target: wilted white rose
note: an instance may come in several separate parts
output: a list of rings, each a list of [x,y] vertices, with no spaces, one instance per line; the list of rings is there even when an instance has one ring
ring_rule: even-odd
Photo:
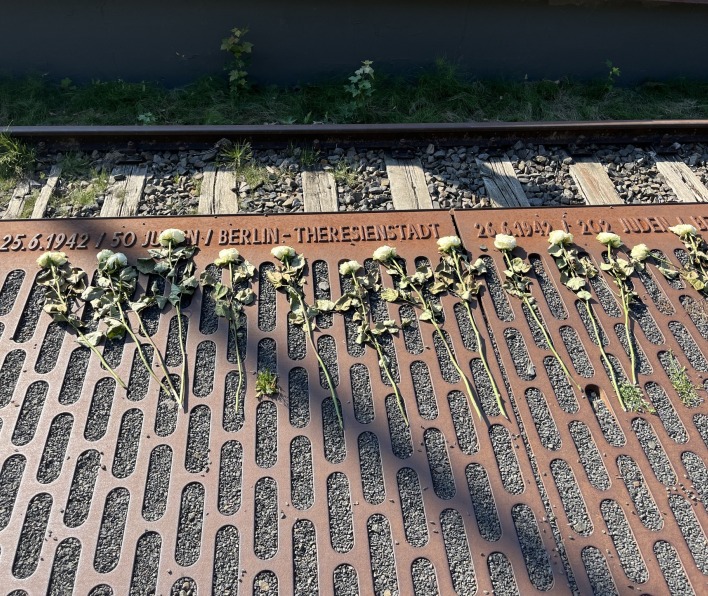
[[[373,259],[381,263],[385,263],[397,256],[397,252],[396,248],[387,245],[383,245],[374,251],[373,255]]]
[[[502,251],[510,251],[516,248],[517,244],[516,240],[513,236],[502,234],[496,234],[494,242],[494,246],[498,249]]]
[[[355,260],[351,260],[340,264],[339,271],[341,275],[346,275],[355,273],[361,268],[361,264]]]
[[[240,255],[239,250],[232,248],[228,248],[220,250],[218,257],[214,260],[215,265],[220,266],[224,266],[232,263],[236,263]]]
[[[399,295],[398,291],[394,289],[390,288],[386,288],[381,291],[381,298],[387,302],[394,302],[398,299]]]
[[[638,244],[632,248],[630,255],[633,260],[638,261],[643,261],[647,259],[650,255],[650,251],[649,247],[645,244]]]
[[[109,259],[115,253],[111,250],[109,249],[105,249],[100,251],[97,255],[97,262],[102,263]]]
[[[37,261],[37,265],[41,268],[48,269],[53,265],[58,267],[64,264],[68,261],[67,255],[63,252],[47,252],[38,257]]]
[[[170,245],[170,244],[177,245],[184,243],[185,239],[185,234],[182,230],[176,229],[166,229],[159,235],[158,239],[161,245],[166,247]]]
[[[680,224],[669,228],[670,231],[682,238],[689,236],[694,236],[698,233],[695,227],[689,224]]]
[[[296,254],[294,249],[292,247],[281,245],[282,246],[277,246],[271,249],[271,254],[277,259],[282,262],[284,259],[293,257]]]
[[[447,253],[453,248],[461,246],[461,241],[459,237],[455,236],[447,236],[441,238],[437,240],[437,244],[441,252]]]
[[[558,246],[570,244],[573,242],[573,235],[568,232],[561,230],[555,230],[550,233],[548,241],[550,245],[558,245]]]
[[[115,253],[106,260],[105,265],[107,269],[112,270],[118,269],[127,266],[128,261],[126,256],[122,253]]]
[[[606,246],[614,248],[619,248],[622,244],[621,238],[616,234],[609,232],[600,232],[596,237],[597,241]]]

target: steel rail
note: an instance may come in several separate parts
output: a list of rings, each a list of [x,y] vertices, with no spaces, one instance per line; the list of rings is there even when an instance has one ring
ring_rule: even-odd
[[[418,124],[333,124],[299,125],[251,125],[83,126],[10,126],[5,129],[6,134],[34,143],[42,143],[51,148],[68,146],[97,147],[111,144],[135,149],[168,147],[186,144],[210,145],[222,138],[240,138],[258,145],[281,145],[287,142],[315,142],[326,145],[350,142],[369,146],[396,147],[418,146],[431,142],[441,145],[485,143],[505,144],[519,141],[562,144],[619,143],[646,143],[666,145],[676,142],[696,142],[708,140],[708,119],[694,120],[658,120],[511,122],[428,123]]]

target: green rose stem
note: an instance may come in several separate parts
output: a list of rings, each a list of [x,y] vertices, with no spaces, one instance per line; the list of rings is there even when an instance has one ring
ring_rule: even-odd
[[[127,386],[114,369],[108,364],[103,356],[98,350],[88,339],[80,329],[75,325],[71,323],[67,316],[70,325],[83,341],[83,345],[89,347],[94,354],[98,357],[101,363],[123,389],[127,391]],[[54,286],[54,291],[64,307],[67,314],[70,310],[69,307],[61,292],[60,286],[58,282],[55,263],[50,264]]]
[[[578,390],[582,391],[581,385],[577,383],[569,371],[565,364],[556,350],[554,345],[547,331],[537,315],[532,303],[529,300],[527,296],[521,296],[522,302],[526,305],[534,320],[543,334],[547,344],[560,365],[569,381],[578,388]],[[510,271],[513,271],[513,267],[507,250],[502,250],[505,260]]]
[[[187,363],[185,346],[185,342],[183,336],[183,330],[181,306],[181,295],[180,298],[175,305],[175,309],[177,314],[178,327],[179,343],[182,361],[181,364],[180,387],[178,399],[178,405],[182,408],[184,401],[186,378],[186,371]],[[168,262],[172,263],[172,239],[168,243]],[[174,276],[176,273],[176,265],[173,269],[173,274],[170,281],[174,284]]]
[[[238,341],[237,332],[238,328],[235,320],[229,320],[229,328],[233,333],[235,344],[235,348],[237,361],[238,379],[236,394],[235,407],[236,412],[239,412],[240,398],[243,382],[243,368]],[[233,285],[233,263],[229,261],[229,284],[232,294],[234,290]]]
[[[492,387],[497,405],[502,415],[509,420],[502,403],[502,398],[485,356],[480,334],[474,318],[468,300],[461,300],[466,310],[474,332],[479,355]],[[460,283],[463,283],[463,278],[460,267],[459,259],[459,255],[456,250],[451,250],[452,253],[456,271]]]
[[[150,374],[158,383],[163,391],[167,394],[171,393],[177,399],[178,394],[171,382],[170,376],[165,366],[161,356],[154,343],[144,328],[141,318],[138,313],[138,319],[141,331],[146,335],[159,359],[161,367],[165,370],[167,379],[169,384],[169,389],[164,383],[156,374],[151,366],[148,362],[140,340],[133,331],[126,315],[119,300],[116,302],[120,317],[120,323],[130,336],[136,345],[138,354],[146,369]],[[116,294],[117,293],[109,276],[109,282],[111,290]]]
[[[461,378],[465,386],[469,398],[477,415],[481,419],[482,415],[474,396],[473,392],[468,379],[460,367],[442,331],[435,318],[434,312],[425,298],[415,285],[411,284],[422,304],[431,314],[430,320],[444,345],[451,361]],[[407,277],[405,273],[395,258],[392,258],[390,261],[398,272],[402,279]]]
[[[592,308],[588,300],[583,300],[584,305],[593,327],[594,334],[603,359],[610,374],[612,384],[616,394],[619,399],[623,411],[627,411],[621,392],[620,392],[614,368],[609,359],[604,349]]]
[[[319,365],[325,376],[332,399],[340,428],[343,428],[343,421],[338,398],[334,384],[330,374],[317,349],[314,344],[313,335],[313,331],[305,304],[302,296],[300,292],[290,286],[290,291],[296,295],[301,309],[302,309],[305,329],[309,342],[317,358]]]
[[[631,300],[631,294],[626,293],[625,285],[621,279],[617,277],[613,268],[612,275],[620,291],[620,297],[623,306],[625,334],[630,354],[632,379],[633,386],[638,384],[636,369],[636,357],[630,329],[629,310],[629,304]],[[610,245],[608,243],[607,250],[608,261],[612,262],[613,258]]]
[[[374,335],[369,332],[368,335],[373,344],[378,354],[379,362],[385,373],[394,391],[398,407],[406,426],[409,427],[409,421],[404,409],[403,400],[397,385],[389,369],[386,359],[379,341]],[[360,298],[359,303],[360,312],[364,321],[368,321],[368,314],[362,300]],[[361,295],[361,287],[353,270],[350,274],[359,295]]]

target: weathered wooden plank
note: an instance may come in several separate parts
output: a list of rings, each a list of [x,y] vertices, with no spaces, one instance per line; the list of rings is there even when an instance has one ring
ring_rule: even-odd
[[[2,219],[16,219],[20,217],[24,208],[26,198],[30,191],[29,180],[21,180],[16,187],[10,200],[6,211]]]
[[[222,169],[217,172],[214,188],[214,213],[219,214],[236,214],[239,210],[238,195],[234,189],[237,185],[237,178],[233,171],[226,169]]]
[[[206,215],[210,214],[214,214],[215,204],[215,189],[217,174],[217,167],[213,164],[208,164],[203,171],[203,176],[201,180],[201,185],[198,209],[198,213]]]
[[[671,156],[660,156],[656,155],[655,160],[658,171],[662,174],[680,201],[685,202],[708,202],[708,189],[689,167],[689,166],[679,159]]]
[[[506,157],[492,158],[488,161],[476,160],[483,180],[487,194],[493,207],[503,208],[518,207],[528,207],[530,204],[517,177],[510,160]]]
[[[128,217],[136,214],[139,203],[145,183],[147,168],[144,166],[117,166],[112,172],[113,178],[120,178],[113,186],[102,207],[100,217]]]
[[[120,217],[131,217],[137,214],[139,203],[144,189],[147,170],[147,166],[134,166],[127,178],[125,188],[125,194],[121,206]]]
[[[592,205],[611,205],[622,204],[622,201],[613,184],[602,164],[592,159],[584,159],[570,165],[570,173],[587,204]]]
[[[307,170],[302,172],[302,178],[304,201],[304,208],[306,212],[336,212],[338,209],[338,202],[336,184],[333,173],[320,170]]]
[[[51,169],[47,180],[40,193],[40,194],[35,203],[31,217],[33,219],[40,219],[44,217],[48,204],[59,180],[62,170],[60,165],[54,165]]]
[[[131,166],[117,166],[112,170],[111,175],[115,181],[105,199],[100,212],[100,217],[118,217],[120,214],[122,202],[125,195],[125,188],[127,183],[127,179],[131,169]]]
[[[392,195],[393,205],[396,210],[413,209],[429,209],[433,207],[431,196],[428,190],[423,169],[419,158],[400,160],[386,155],[385,162]]]

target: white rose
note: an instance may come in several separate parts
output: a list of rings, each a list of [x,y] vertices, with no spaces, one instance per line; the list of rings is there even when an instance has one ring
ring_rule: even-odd
[[[115,253],[106,260],[106,268],[110,270],[118,269],[127,266],[128,261],[126,256],[122,253]]]
[[[224,266],[232,263],[236,263],[240,255],[239,250],[232,248],[220,250],[218,257],[214,262],[217,266]]]
[[[616,234],[608,232],[600,232],[596,237],[597,241],[606,246],[614,248],[619,248],[622,244],[621,238]]]
[[[343,275],[353,274],[357,272],[362,267],[360,263],[354,260],[350,260],[340,265],[339,270],[340,274]]]
[[[496,234],[494,242],[494,246],[501,251],[510,251],[516,248],[517,244],[516,240],[513,236],[502,234]]]
[[[461,241],[459,237],[455,236],[447,236],[441,238],[437,240],[437,244],[441,252],[446,253],[452,249],[461,246]]]
[[[387,245],[383,245],[374,251],[373,255],[373,259],[381,263],[385,263],[397,256],[397,252],[396,248]]]
[[[100,264],[106,261],[115,254],[114,253],[113,251],[109,249],[104,249],[97,254],[97,260]]]
[[[677,235],[682,239],[688,236],[694,236],[698,233],[695,227],[689,224],[680,224],[669,228],[670,231]]]
[[[178,229],[166,229],[159,235],[158,239],[161,245],[166,247],[170,245],[170,244],[177,245],[184,243],[185,239],[185,235],[183,231]]]
[[[633,260],[641,262],[647,259],[651,255],[649,247],[645,244],[638,244],[632,248],[630,255]]]
[[[37,260],[37,265],[41,268],[48,269],[52,265],[59,267],[66,263],[69,260],[64,252],[48,252],[41,255]]]
[[[287,258],[292,258],[296,254],[294,249],[288,246],[282,245],[281,246],[277,246],[271,249],[271,254],[277,259],[282,262]]]
[[[562,230],[555,230],[550,233],[548,241],[550,245],[558,245],[558,246],[570,244],[573,242],[573,235],[569,233]]]

